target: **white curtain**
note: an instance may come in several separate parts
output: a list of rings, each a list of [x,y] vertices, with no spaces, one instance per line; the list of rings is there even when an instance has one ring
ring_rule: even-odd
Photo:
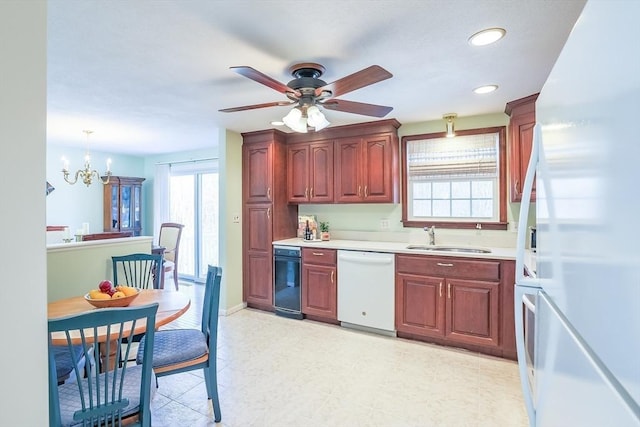
[[[155,241],[158,241],[159,232],[161,224],[169,221],[169,188],[170,164],[157,164],[156,166],[154,180],[154,231]]]

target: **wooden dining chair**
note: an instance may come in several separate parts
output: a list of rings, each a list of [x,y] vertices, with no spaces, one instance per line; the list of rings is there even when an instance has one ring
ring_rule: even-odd
[[[221,418],[217,382],[217,333],[222,268],[209,265],[205,287],[201,324],[201,329],[170,329],[156,331],[153,352],[153,367],[156,377],[160,377],[203,368],[208,398],[212,401],[215,422],[220,422]],[[143,363],[144,349],[150,345],[145,336],[140,342],[137,363]]]
[[[133,254],[118,256],[112,256],[113,282],[114,286],[121,285],[126,285],[142,289],[160,289],[160,284],[162,259],[162,255],[154,254],[137,253]]]
[[[56,361],[53,350],[53,338],[65,340],[68,350],[78,345],[86,348],[93,343],[93,338],[106,330],[103,356],[106,366],[110,366],[110,358],[127,357],[132,350],[132,341],[125,342],[124,338],[131,335],[134,328],[142,322],[154,326],[158,303],[142,306],[93,310],[70,316],[48,320],[49,351],[49,425],[53,427],[83,425],[114,426],[118,425],[151,426],[150,402],[155,389],[151,386],[155,379],[152,369],[152,351],[137,351],[141,363],[132,365],[113,364],[113,369],[101,373],[99,369],[94,369],[87,377],[83,377],[78,367],[78,360],[74,353],[70,352],[75,372],[76,381],[58,385]],[[148,328],[145,337],[150,349],[154,348],[154,327]]]
[[[166,222],[161,224],[159,234],[159,246],[166,248],[163,253],[163,272],[161,282],[161,287],[164,288],[164,276],[168,273],[172,273],[175,287],[178,291],[178,259],[181,236],[184,225],[177,223]]]

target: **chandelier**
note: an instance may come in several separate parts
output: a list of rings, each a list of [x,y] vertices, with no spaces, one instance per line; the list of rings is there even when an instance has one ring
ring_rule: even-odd
[[[298,107],[294,107],[282,120],[286,126],[296,132],[303,133],[307,133],[308,127],[312,127],[316,131],[323,129],[330,124],[318,107],[314,105],[309,106],[303,105]]]
[[[68,179],[70,175],[69,170],[69,163],[67,159],[63,157],[62,159],[63,165],[62,173],[66,182],[72,185],[78,181],[80,177],[82,181],[87,187],[91,185],[94,178],[98,180],[103,184],[108,184],[111,176],[110,165],[111,167],[111,158],[107,159],[107,167],[104,179],[97,171],[91,167],[89,149],[89,135],[94,132],[90,130],[82,130],[86,134],[87,142],[86,153],[84,159],[84,169],[80,169],[75,172],[75,178],[72,180]]]

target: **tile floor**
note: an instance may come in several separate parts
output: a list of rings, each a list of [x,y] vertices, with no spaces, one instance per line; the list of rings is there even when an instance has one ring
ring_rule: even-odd
[[[380,336],[310,321],[291,320],[258,310],[246,309],[226,317],[219,317],[218,378],[223,422],[215,425],[201,371],[159,378],[159,387],[152,403],[153,427],[195,426],[264,427],[309,426],[375,426],[388,427],[475,426],[509,427],[528,426],[515,362],[408,340]],[[173,323],[170,327],[188,327],[198,325],[203,285],[182,285],[180,291],[193,296],[190,311]]]

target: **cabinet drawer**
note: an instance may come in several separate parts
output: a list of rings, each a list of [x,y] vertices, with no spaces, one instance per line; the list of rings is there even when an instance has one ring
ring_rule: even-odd
[[[448,257],[416,256],[408,255],[396,255],[396,265],[397,273],[401,273],[451,278],[458,278],[480,280],[500,280],[500,262],[496,261],[475,259]]]
[[[302,260],[304,264],[313,264],[332,265],[336,266],[336,250],[332,249],[308,248],[302,248]]]

